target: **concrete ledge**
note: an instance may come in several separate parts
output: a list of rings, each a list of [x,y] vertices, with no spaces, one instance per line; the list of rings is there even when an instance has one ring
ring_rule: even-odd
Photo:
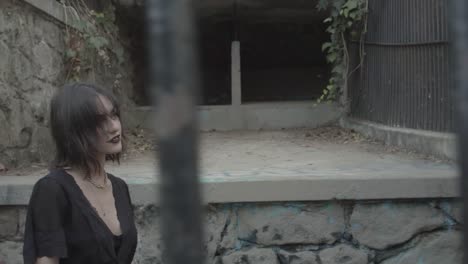
[[[435,167],[420,175],[396,174],[389,172],[378,172],[351,170],[346,173],[339,171],[325,171],[306,174],[302,173],[298,174],[278,172],[276,176],[266,174],[262,175],[257,172],[232,172],[229,176],[213,174],[202,177],[201,181],[205,203],[256,202],[283,201],[311,201],[334,200],[402,199],[411,198],[448,198],[459,197],[458,179],[456,171]],[[2,176],[0,183],[0,205],[27,205],[34,183],[41,177],[15,176]],[[135,173],[131,176],[125,174],[121,175],[129,185],[134,205],[141,205],[153,203],[158,203],[158,184],[153,173],[149,172]]]
[[[205,192],[205,199],[207,203],[252,202],[287,201],[314,201],[337,200],[364,200],[387,199],[432,198],[448,198],[457,197],[458,185],[458,181],[455,177],[451,179],[435,178],[418,179],[404,178],[373,179],[357,178],[350,178],[344,179],[339,177],[331,178],[330,177],[319,179],[311,179],[297,178],[266,181],[240,182],[210,183],[203,185]]]
[[[60,22],[74,28],[73,21],[78,20],[78,15],[75,10],[71,7],[66,7],[62,5],[58,2],[54,0],[22,0],[25,2],[41,11]]]
[[[312,102],[279,102],[275,103],[261,103],[243,104],[238,106],[232,105],[208,106],[199,106],[198,110],[200,126],[200,131],[205,131],[216,130],[220,131],[241,130],[275,129],[290,128],[302,128],[300,127],[312,128],[336,121],[341,117],[341,110],[337,105],[325,103],[316,105]],[[151,107],[141,107],[134,112],[129,113],[127,119],[130,127],[136,127],[151,128],[152,120]]]
[[[370,122],[351,118],[342,118],[340,121],[341,126],[346,128],[353,129],[365,135],[385,142],[386,144],[398,146],[414,150],[418,152],[456,161],[456,154],[457,144],[456,135],[452,133],[444,133],[414,129],[391,127]]]

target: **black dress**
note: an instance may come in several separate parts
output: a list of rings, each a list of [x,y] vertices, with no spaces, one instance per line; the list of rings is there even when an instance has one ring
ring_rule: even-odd
[[[137,244],[137,233],[134,221],[132,207],[127,184],[121,179],[109,174],[108,175],[112,185],[116,209],[122,232],[122,236],[115,236],[93,208],[71,175],[62,170],[54,170],[37,182],[34,187],[29,204],[25,227],[23,254],[25,264],[34,264],[37,257],[46,256],[59,256],[61,264],[105,264],[109,263],[122,264],[131,264]]]

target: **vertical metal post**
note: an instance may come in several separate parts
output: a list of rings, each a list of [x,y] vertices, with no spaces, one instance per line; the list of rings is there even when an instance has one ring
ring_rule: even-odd
[[[240,41],[233,41],[231,45],[231,91],[232,105],[235,106],[239,107],[242,103],[241,104],[242,99],[241,76],[241,69],[240,46]]]
[[[461,178],[461,192],[463,196],[464,211],[463,214],[464,224],[468,216],[468,2],[465,0],[452,0],[451,11],[451,23],[454,42],[454,50],[455,68],[454,66],[455,76],[457,108],[457,123],[459,142],[459,156],[458,158],[460,162],[462,175]],[[468,245],[467,241],[468,235],[468,229],[464,227],[464,242],[463,240],[464,258],[463,263],[468,263]]]
[[[201,222],[201,205],[198,181],[197,128],[196,121],[195,96],[198,90],[198,73],[196,55],[192,1],[186,0],[146,0],[146,12],[149,66],[147,79],[155,110],[155,130],[158,142],[160,159],[161,175],[161,226],[164,250],[164,263],[175,264],[203,264],[203,242]]]

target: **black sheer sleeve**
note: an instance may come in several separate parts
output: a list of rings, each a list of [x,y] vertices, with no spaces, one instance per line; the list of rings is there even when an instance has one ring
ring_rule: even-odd
[[[51,178],[44,177],[35,184],[28,208],[25,230],[25,234],[23,252],[25,264],[35,263],[36,258],[44,256],[64,258],[68,255],[64,227],[64,220],[66,216],[68,201],[63,189],[61,185]]]

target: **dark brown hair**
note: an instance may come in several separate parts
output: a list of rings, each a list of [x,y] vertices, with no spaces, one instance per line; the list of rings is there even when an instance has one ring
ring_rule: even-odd
[[[96,148],[98,129],[108,117],[102,114],[102,105],[99,105],[99,96],[106,97],[112,104],[116,115],[120,118],[120,111],[119,106],[114,96],[109,92],[93,84],[81,83],[72,83],[64,86],[51,100],[50,119],[50,124],[52,136],[56,147],[56,154],[52,166],[56,168],[73,167],[84,171],[88,177],[93,172],[99,172],[102,168],[98,160]],[[120,158],[120,153],[107,155],[105,159],[119,162]],[[121,139],[124,139],[122,131]]]

